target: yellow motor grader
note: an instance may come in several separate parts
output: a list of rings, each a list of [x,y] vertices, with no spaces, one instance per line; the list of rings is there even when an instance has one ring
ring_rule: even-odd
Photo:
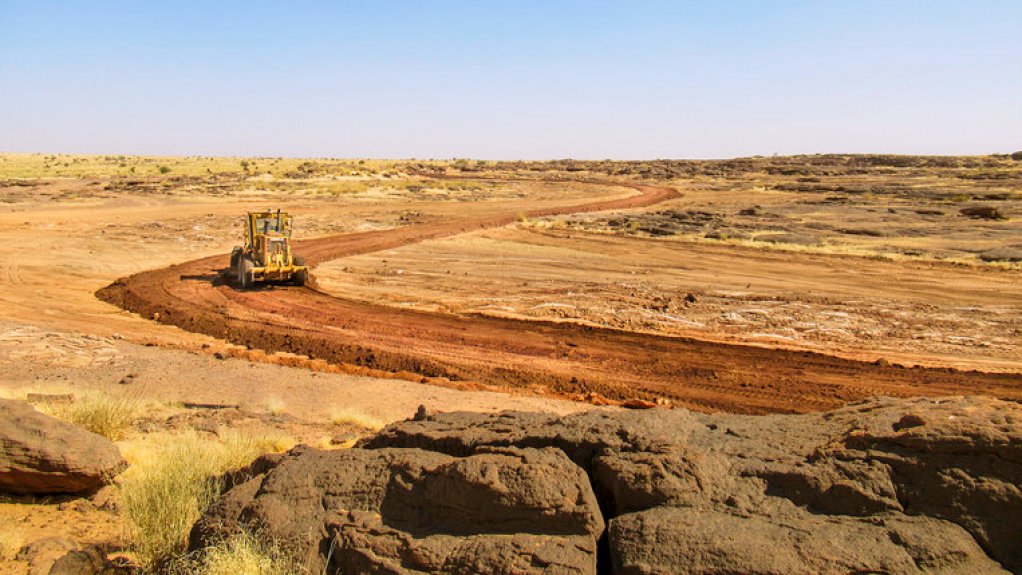
[[[249,289],[257,282],[289,282],[295,285],[304,285],[308,278],[308,269],[302,257],[293,254],[291,243],[292,225],[291,215],[278,211],[250,212],[247,215],[244,247],[235,247],[231,254],[231,268],[241,289]]]

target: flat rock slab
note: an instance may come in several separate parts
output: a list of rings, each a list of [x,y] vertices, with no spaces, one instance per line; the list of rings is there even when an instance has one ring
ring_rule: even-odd
[[[127,466],[116,445],[108,439],[71,424],[38,412],[27,402],[0,399],[0,492],[37,495],[89,493],[104,486]]]

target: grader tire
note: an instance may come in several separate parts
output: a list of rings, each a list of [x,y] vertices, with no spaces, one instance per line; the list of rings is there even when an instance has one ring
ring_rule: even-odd
[[[239,259],[237,276],[240,289],[252,289],[254,282],[254,278],[252,270],[254,266],[250,258],[244,256]]]
[[[308,279],[308,269],[305,269],[294,274],[292,278],[292,283],[297,286],[304,286]],[[293,256],[293,262],[295,266],[305,266],[306,264],[304,258],[300,256]]]

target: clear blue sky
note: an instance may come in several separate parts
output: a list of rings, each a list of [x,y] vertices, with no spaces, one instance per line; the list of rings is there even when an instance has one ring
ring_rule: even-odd
[[[332,2],[294,1],[58,2],[0,0],[0,151],[421,158],[698,158],[821,152],[976,154],[1022,150],[1022,1],[661,1],[447,0]]]

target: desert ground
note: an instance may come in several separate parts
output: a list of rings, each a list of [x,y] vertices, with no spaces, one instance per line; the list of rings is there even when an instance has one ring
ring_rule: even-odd
[[[232,432],[265,438],[264,450],[282,450],[301,443],[338,449],[417,412],[522,410],[564,414],[654,406],[733,414],[812,413],[879,396],[984,395],[1015,402],[1022,400],[1022,162],[1006,157],[809,156],[705,161],[595,162],[518,162],[99,156],[3,154],[0,159],[0,397],[27,399],[49,413],[67,416],[66,403],[99,397],[131,404],[114,438],[132,467],[143,468],[176,433],[216,443]],[[133,564],[139,556],[115,486],[91,498],[10,496],[0,501],[0,573],[28,573],[32,562],[16,552],[24,544],[54,535],[97,545]],[[240,291],[227,271],[230,248],[241,243],[243,214],[276,207],[294,214],[296,247],[314,266],[309,287],[271,285]]]

